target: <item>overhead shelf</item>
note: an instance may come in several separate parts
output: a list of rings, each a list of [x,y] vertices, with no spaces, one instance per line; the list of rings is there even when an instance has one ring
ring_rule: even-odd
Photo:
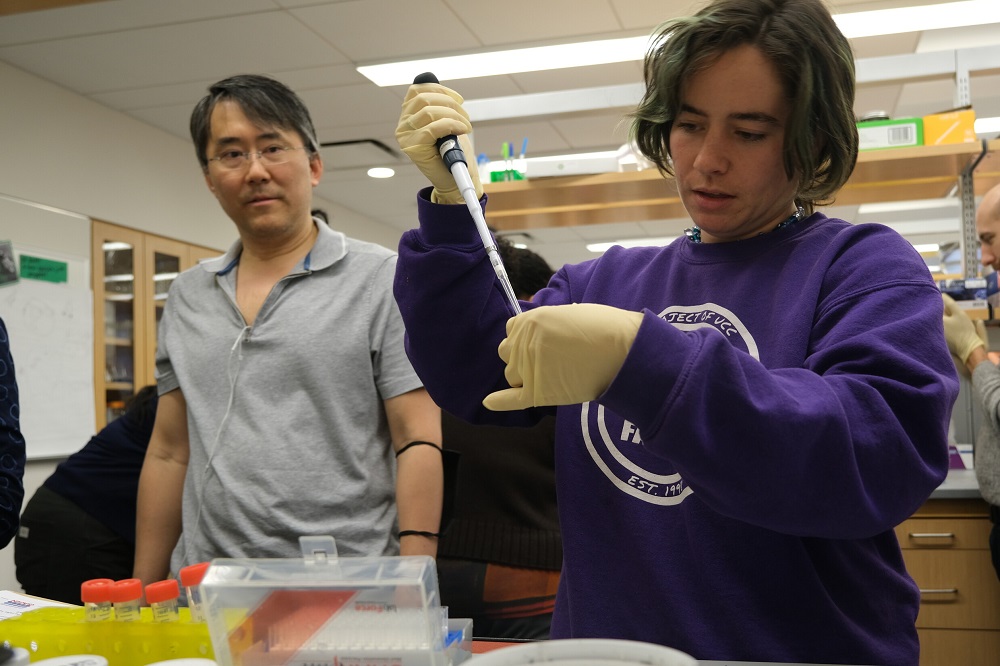
[[[488,217],[491,226],[502,231],[681,218],[687,218],[672,178],[665,178],[654,169],[640,171],[607,173],[581,176],[565,176],[484,184],[489,198]],[[860,153],[856,167],[849,180],[836,196],[836,204],[849,205],[946,197],[953,193],[963,170],[977,159],[985,148],[986,152],[974,171],[975,193],[980,194],[1000,182],[1000,139],[983,142],[864,151]]]

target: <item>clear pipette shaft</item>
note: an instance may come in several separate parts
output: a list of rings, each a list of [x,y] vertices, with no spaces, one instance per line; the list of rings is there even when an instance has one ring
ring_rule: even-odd
[[[515,314],[521,314],[522,311],[498,252],[492,235],[487,225],[469,172],[465,163],[455,162],[451,167],[451,172],[477,228],[494,271]]]

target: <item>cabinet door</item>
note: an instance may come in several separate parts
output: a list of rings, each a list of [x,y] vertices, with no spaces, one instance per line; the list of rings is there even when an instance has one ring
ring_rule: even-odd
[[[145,264],[147,269],[144,279],[144,293],[143,314],[146,323],[145,358],[143,364],[143,385],[155,383],[155,358],[159,325],[170,286],[175,278],[190,265],[188,245],[180,242],[147,234],[144,241]]]
[[[127,401],[133,396],[138,387],[136,383],[144,381],[143,368],[145,349],[144,322],[137,305],[142,299],[142,288],[138,278],[143,272],[143,233],[94,220],[92,227],[93,282],[95,334],[94,343],[96,406],[96,425],[100,428],[121,414]]]

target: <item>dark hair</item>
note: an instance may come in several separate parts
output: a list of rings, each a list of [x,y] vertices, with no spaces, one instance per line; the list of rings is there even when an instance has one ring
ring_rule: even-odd
[[[633,116],[631,134],[641,153],[665,173],[673,174],[669,156],[669,136],[681,103],[684,86],[690,76],[711,66],[723,53],[743,45],[754,46],[775,65],[792,108],[784,139],[784,167],[789,178],[798,177],[796,202],[811,212],[816,204],[828,203],[853,172],[858,150],[858,136],[853,109],[855,90],[855,66],[851,48],[821,0],[715,0],[691,17],[672,20],[659,26],[644,62],[646,91]]]
[[[133,395],[134,396],[127,401],[123,415],[127,415],[136,422],[140,423],[148,419],[153,420],[155,417],[155,412],[158,398],[156,385],[146,385]]]
[[[198,159],[203,169],[208,169],[207,151],[211,128],[211,115],[217,103],[226,100],[235,101],[250,121],[262,127],[272,127],[295,131],[312,154],[318,154],[319,146],[310,114],[301,99],[289,88],[277,80],[261,75],[238,75],[220,81],[209,87],[209,93],[196,104],[190,119],[190,131]]]
[[[516,247],[509,241],[502,237],[496,237],[497,250],[502,260],[516,296],[523,300],[528,300],[536,293],[547,285],[554,272],[544,258],[529,249]]]
[[[312,217],[321,219],[321,220],[329,225],[329,217],[327,213],[324,209],[319,208],[315,208],[310,211]]]

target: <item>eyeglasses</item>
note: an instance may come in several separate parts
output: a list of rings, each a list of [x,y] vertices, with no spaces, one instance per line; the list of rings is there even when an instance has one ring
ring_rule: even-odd
[[[217,162],[221,168],[228,170],[236,170],[241,169],[250,164],[252,157],[256,156],[264,165],[270,166],[282,164],[288,162],[291,158],[290,152],[296,150],[303,150],[305,146],[295,147],[285,146],[275,144],[258,151],[247,151],[227,150],[209,159],[208,162]]]

